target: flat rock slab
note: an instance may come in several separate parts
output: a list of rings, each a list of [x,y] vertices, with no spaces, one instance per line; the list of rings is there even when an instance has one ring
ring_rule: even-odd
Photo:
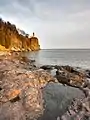
[[[68,107],[71,103],[74,98],[84,98],[84,95],[82,91],[77,88],[70,87],[68,86],[64,86],[57,83],[58,84],[54,83],[49,83],[43,90],[43,96],[45,104],[45,110],[43,116],[39,119],[42,120],[57,120],[56,118],[59,116],[63,115],[66,111],[67,111]]]

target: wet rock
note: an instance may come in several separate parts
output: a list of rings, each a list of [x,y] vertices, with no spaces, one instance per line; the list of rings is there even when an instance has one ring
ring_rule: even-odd
[[[74,67],[68,66],[69,65],[65,66],[61,66],[55,65],[56,66],[52,65],[45,65],[40,67],[45,70],[51,70],[49,71],[55,78],[57,78],[57,79],[60,83],[69,85],[73,87],[79,87],[83,86],[84,87],[87,83],[87,81],[84,81],[88,78],[87,77],[84,69],[83,71],[80,67],[79,69]],[[55,72],[56,70],[56,74],[57,75],[54,75],[52,74],[52,71],[55,71],[53,72],[54,74]]]
[[[59,82],[65,84],[73,86],[81,87],[83,84],[86,77],[84,73],[82,72],[77,71],[73,68],[69,66],[62,66],[60,67],[58,68],[60,69],[57,69],[55,77],[57,78]]]
[[[90,77],[90,70],[86,70],[85,73],[86,71],[86,75],[89,79]]]
[[[53,68],[53,66],[51,65],[43,65],[45,66],[41,66],[40,68],[46,70],[52,70]]]

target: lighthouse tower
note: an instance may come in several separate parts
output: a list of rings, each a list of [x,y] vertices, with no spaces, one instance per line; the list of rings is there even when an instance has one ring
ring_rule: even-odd
[[[33,37],[35,37],[35,33],[33,31]]]

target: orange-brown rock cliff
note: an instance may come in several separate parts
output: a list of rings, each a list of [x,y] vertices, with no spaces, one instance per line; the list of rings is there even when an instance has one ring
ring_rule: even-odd
[[[19,33],[18,30],[15,25],[14,25],[9,22],[4,22],[1,18],[0,20],[0,46],[1,46],[0,48],[4,48],[6,49],[0,49],[0,50],[4,50],[7,49],[6,50],[21,51],[30,51],[39,50],[40,48],[39,42],[38,38],[33,36],[32,37],[28,37],[30,36],[23,31],[25,34],[25,35]]]

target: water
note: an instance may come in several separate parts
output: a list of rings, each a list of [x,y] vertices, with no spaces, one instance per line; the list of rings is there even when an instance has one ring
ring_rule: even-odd
[[[45,104],[45,110],[41,118],[37,120],[57,120],[58,116],[60,116],[64,114],[67,110],[67,108],[70,104],[74,97],[75,98],[83,98],[84,96],[84,94],[79,89],[67,86],[64,86],[59,83],[49,83],[51,84],[47,84],[43,90],[43,97]],[[90,50],[77,50],[73,49],[69,50],[60,49],[56,49],[54,50],[42,50],[34,52],[26,53],[25,54],[28,58],[37,60],[36,61],[36,64],[39,65],[67,65],[76,66],[84,68],[89,68],[90,64]]]
[[[36,61],[37,65],[57,65],[55,64],[60,65],[69,65],[79,67],[86,68],[90,68],[90,49],[51,49],[49,50],[42,50],[34,52],[26,53],[26,54],[29,58],[37,60]]]

